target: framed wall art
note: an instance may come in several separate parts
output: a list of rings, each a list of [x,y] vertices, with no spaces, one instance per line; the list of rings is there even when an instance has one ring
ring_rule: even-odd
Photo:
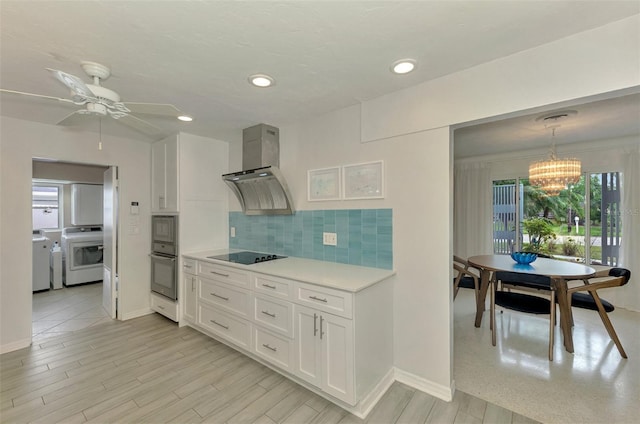
[[[373,162],[349,165],[343,166],[343,191],[345,199],[373,199],[384,198],[384,179],[383,160]]]
[[[339,200],[341,196],[340,189],[341,191],[340,171],[340,167],[334,167],[330,168],[327,168],[311,170],[308,171],[308,201]]]

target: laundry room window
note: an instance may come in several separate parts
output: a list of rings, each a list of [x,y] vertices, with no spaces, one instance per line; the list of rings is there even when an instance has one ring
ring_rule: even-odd
[[[32,214],[33,230],[48,229],[60,229],[62,215],[60,206],[62,203],[61,199],[62,193],[62,185],[52,184],[34,184],[32,187]]]

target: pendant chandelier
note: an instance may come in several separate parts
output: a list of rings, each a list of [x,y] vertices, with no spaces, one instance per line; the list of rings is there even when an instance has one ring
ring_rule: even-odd
[[[560,159],[557,158],[555,144],[555,131],[558,125],[551,126],[552,132],[552,140],[549,159],[534,162],[529,165],[529,181],[532,185],[540,187],[548,196],[556,196],[570,184],[575,184],[579,181],[581,174],[581,162],[576,158]]]

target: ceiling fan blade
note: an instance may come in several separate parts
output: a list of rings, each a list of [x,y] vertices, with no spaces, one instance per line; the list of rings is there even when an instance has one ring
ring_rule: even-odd
[[[82,124],[86,123],[86,116],[79,112],[80,111],[76,111],[63,118],[59,123],[58,121],[57,125],[66,126],[78,126]]]
[[[124,102],[124,105],[133,113],[176,117],[181,115],[184,113],[173,105],[169,104],[149,103]]]
[[[131,115],[126,114],[120,117],[113,116],[116,120],[154,139],[159,140],[165,137],[168,134],[164,130],[146,121]]]
[[[19,95],[28,96],[50,100],[53,100],[65,103],[74,103],[72,100],[50,96],[43,95],[31,93],[4,89],[0,89],[0,92]]]
[[[70,89],[74,93],[81,96],[92,99],[95,98],[95,95],[83,81],[79,78],[73,75],[66,73],[62,71],[49,68],[46,68],[46,70],[50,71],[54,76],[57,79]]]

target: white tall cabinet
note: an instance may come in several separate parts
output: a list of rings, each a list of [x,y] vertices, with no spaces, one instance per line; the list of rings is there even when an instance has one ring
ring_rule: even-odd
[[[151,206],[152,214],[179,214],[178,243],[178,258],[182,259],[179,253],[212,247],[223,248],[228,247],[228,190],[220,175],[228,172],[229,150],[227,142],[185,133],[179,133],[152,144],[151,183]],[[191,294],[196,286],[191,274],[179,272],[178,301],[173,303],[171,313],[180,322],[195,319]],[[155,302],[152,294],[151,308],[166,316],[167,304],[162,303],[164,309],[153,307],[162,302]],[[185,269],[181,261],[177,269]]]

